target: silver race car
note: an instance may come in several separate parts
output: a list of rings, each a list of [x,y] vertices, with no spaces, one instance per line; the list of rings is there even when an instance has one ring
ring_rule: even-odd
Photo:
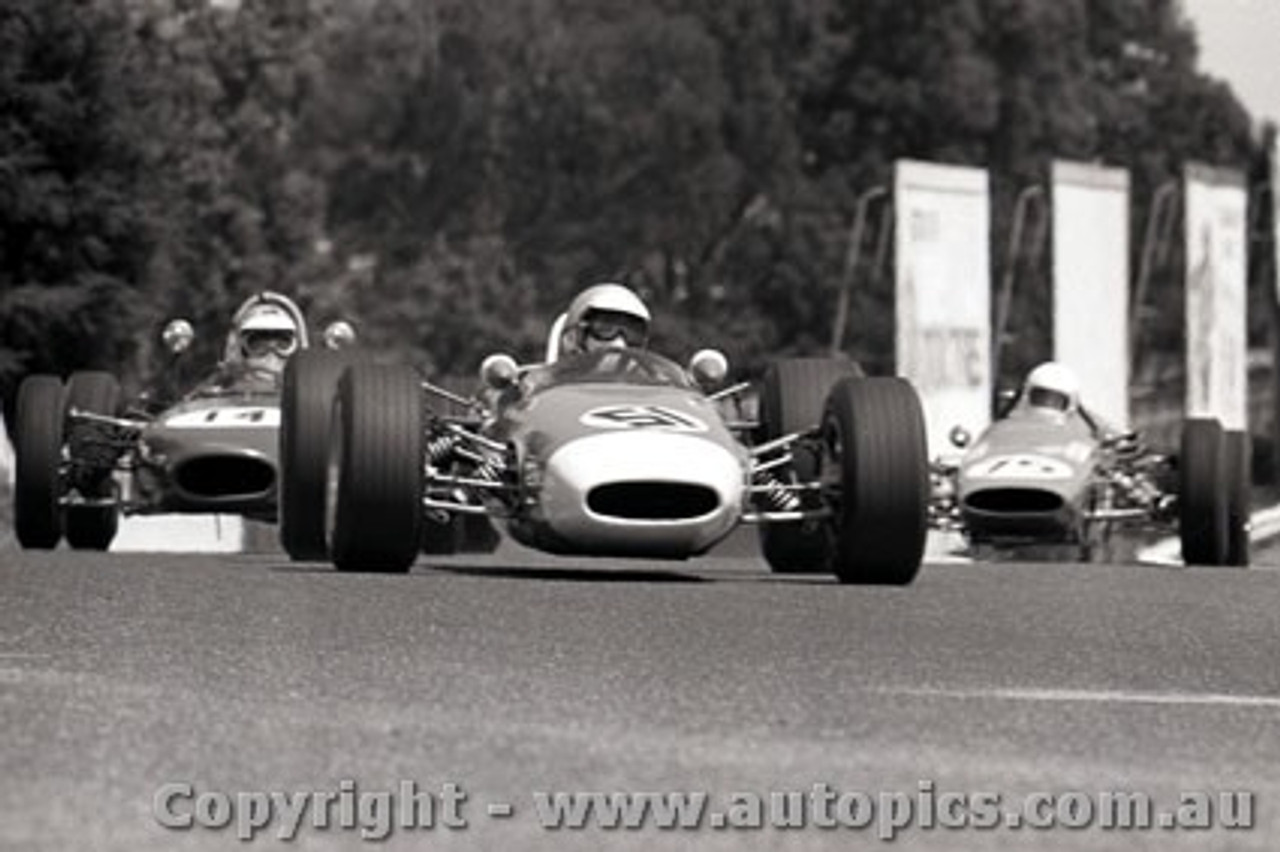
[[[309,345],[303,313],[289,298],[267,291],[249,298],[236,313],[222,361],[215,372],[176,400],[158,404],[145,397],[126,405],[116,376],[106,372],[76,372],[64,383],[58,376],[30,375],[20,386],[17,409],[15,492],[15,533],[24,548],[54,548],[64,536],[72,548],[105,550],[116,535],[120,514],[189,513],[231,513],[271,522],[276,517],[280,374],[286,359]],[[186,320],[173,320],[164,328],[163,344],[175,358],[190,348],[195,332]],[[343,346],[355,336],[348,323],[338,322],[325,331],[326,345]]]
[[[913,387],[899,378],[864,378],[847,360],[786,360],[770,366],[760,391],[760,417],[737,418],[732,400],[750,389],[746,384],[722,387],[729,365],[722,354],[704,349],[684,367],[645,349],[611,349],[521,368],[507,355],[490,356],[480,368],[482,390],[474,397],[459,396],[421,379],[412,367],[363,364],[345,368],[324,353],[304,353],[287,367],[281,429],[282,543],[294,558],[329,558],[341,570],[405,571],[425,544],[432,551],[459,521],[500,521],[517,542],[554,554],[682,559],[705,552],[742,523],[759,525],[764,556],[775,571],[829,572],[848,583],[909,584],[918,572],[928,531],[929,468],[921,406]]]
[[[1136,433],[1101,430],[1085,410],[1039,405],[1025,394],[1013,401],[1006,416],[993,423],[974,441],[963,428],[951,432],[958,456],[935,461],[931,524],[936,529],[961,532],[975,555],[1063,553],[1088,561],[1103,554],[1117,529],[1179,535],[1186,564],[1245,566],[1249,560],[1249,483],[1250,447],[1247,433],[1224,430],[1216,419],[1187,419],[1183,424],[1177,453],[1157,453],[1147,448]]]

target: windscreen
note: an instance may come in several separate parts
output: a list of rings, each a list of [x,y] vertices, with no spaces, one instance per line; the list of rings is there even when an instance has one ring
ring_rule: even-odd
[[[668,359],[647,350],[635,349],[607,349],[598,351],[566,356],[549,365],[535,369],[527,375],[525,381],[528,392],[534,393],[553,386],[583,384],[623,384],[647,386],[667,386],[688,389],[696,388],[684,369]]]

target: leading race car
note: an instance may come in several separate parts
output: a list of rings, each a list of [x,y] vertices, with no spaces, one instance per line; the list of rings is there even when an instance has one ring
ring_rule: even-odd
[[[58,376],[30,375],[20,386],[17,408],[14,523],[16,536],[24,548],[53,549],[64,537],[72,548],[105,550],[116,535],[120,514],[231,513],[271,522],[276,516],[280,374],[288,357],[310,345],[305,320],[299,308],[288,297],[268,291],[249,298],[236,312],[218,368],[178,400],[157,403],[152,397],[125,404],[118,379],[107,371],[74,372],[65,383]],[[186,320],[173,320],[164,329],[163,342],[175,360],[192,346],[194,331]],[[325,329],[326,346],[343,347],[355,337],[349,323],[338,322]]]
[[[915,389],[898,377],[866,378],[844,360],[800,359],[777,362],[764,375],[758,420],[735,420],[722,413],[728,399],[749,389],[743,384],[720,388],[729,368],[723,354],[704,349],[684,367],[645,349],[629,348],[583,353],[524,368],[507,355],[490,356],[481,367],[482,392],[470,400],[423,381],[411,367],[364,364],[344,368],[322,353],[304,353],[286,369],[281,436],[283,545],[295,558],[330,558],[340,570],[406,571],[427,539],[446,534],[454,518],[498,519],[518,542],[554,554],[681,559],[705,552],[741,523],[759,524],[764,557],[775,571],[832,573],[847,583],[909,584],[919,570],[927,532],[929,471],[922,411]],[[460,410],[452,415],[436,411],[442,402]]]
[[[1250,449],[1248,433],[1224,430],[1216,419],[1196,418],[1183,422],[1178,453],[1156,453],[1145,447],[1136,432],[1111,430],[1084,409],[1068,375],[1049,364],[1032,372],[1021,394],[1012,401],[1006,416],[996,421],[973,442],[965,429],[952,430],[952,441],[963,454],[935,462],[931,526],[962,533],[973,552],[982,555],[1064,549],[1086,561],[1100,554],[1117,528],[1178,534],[1186,564],[1246,566],[1249,561],[1249,517]],[[1040,381],[1038,373],[1055,381]]]

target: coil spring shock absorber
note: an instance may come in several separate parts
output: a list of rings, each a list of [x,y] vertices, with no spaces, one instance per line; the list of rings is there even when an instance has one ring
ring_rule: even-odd
[[[483,451],[459,450],[458,454],[473,462],[475,466],[472,471],[472,478],[479,480],[496,483],[500,481],[506,467],[504,460],[492,452]]]
[[[427,462],[434,465],[439,464],[450,456],[458,443],[458,438],[450,433],[428,440],[425,452]]]
[[[497,483],[500,479],[504,469],[504,465],[501,459],[497,458],[490,454],[484,454],[484,462],[477,466],[476,473],[477,478]]]
[[[753,482],[764,499],[773,510],[787,512],[798,511],[801,507],[801,498],[769,471],[758,471],[753,474]]]

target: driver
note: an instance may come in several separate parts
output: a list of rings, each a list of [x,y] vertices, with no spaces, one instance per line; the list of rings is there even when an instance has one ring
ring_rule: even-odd
[[[647,344],[651,318],[649,310],[632,290],[618,283],[602,283],[587,288],[576,296],[566,312],[559,353],[567,355],[613,348],[644,348]]]
[[[302,333],[295,315],[283,304],[264,294],[258,294],[244,303],[233,318],[219,372],[223,375],[220,384],[244,379],[271,384],[277,383],[290,356],[296,352],[302,343]]]
[[[1046,362],[1035,367],[1028,375],[1024,383],[1023,396],[1027,405],[1032,408],[1070,414],[1080,410],[1080,383],[1074,372],[1064,365],[1056,362]]]
[[[644,303],[631,289],[618,283],[606,282],[588,287],[580,292],[552,325],[546,359],[543,365],[527,367],[518,382],[501,392],[483,388],[479,395],[489,410],[493,412],[526,393],[536,378],[546,373],[546,368],[567,356],[647,347],[651,315]]]
[[[1080,397],[1080,382],[1074,371],[1060,363],[1051,361],[1040,364],[1029,373],[1024,383],[1021,398],[1023,407],[1027,410],[1039,412],[1054,417],[1079,416],[1089,428],[1095,438],[1103,440],[1128,434],[1114,427],[1082,404]]]

